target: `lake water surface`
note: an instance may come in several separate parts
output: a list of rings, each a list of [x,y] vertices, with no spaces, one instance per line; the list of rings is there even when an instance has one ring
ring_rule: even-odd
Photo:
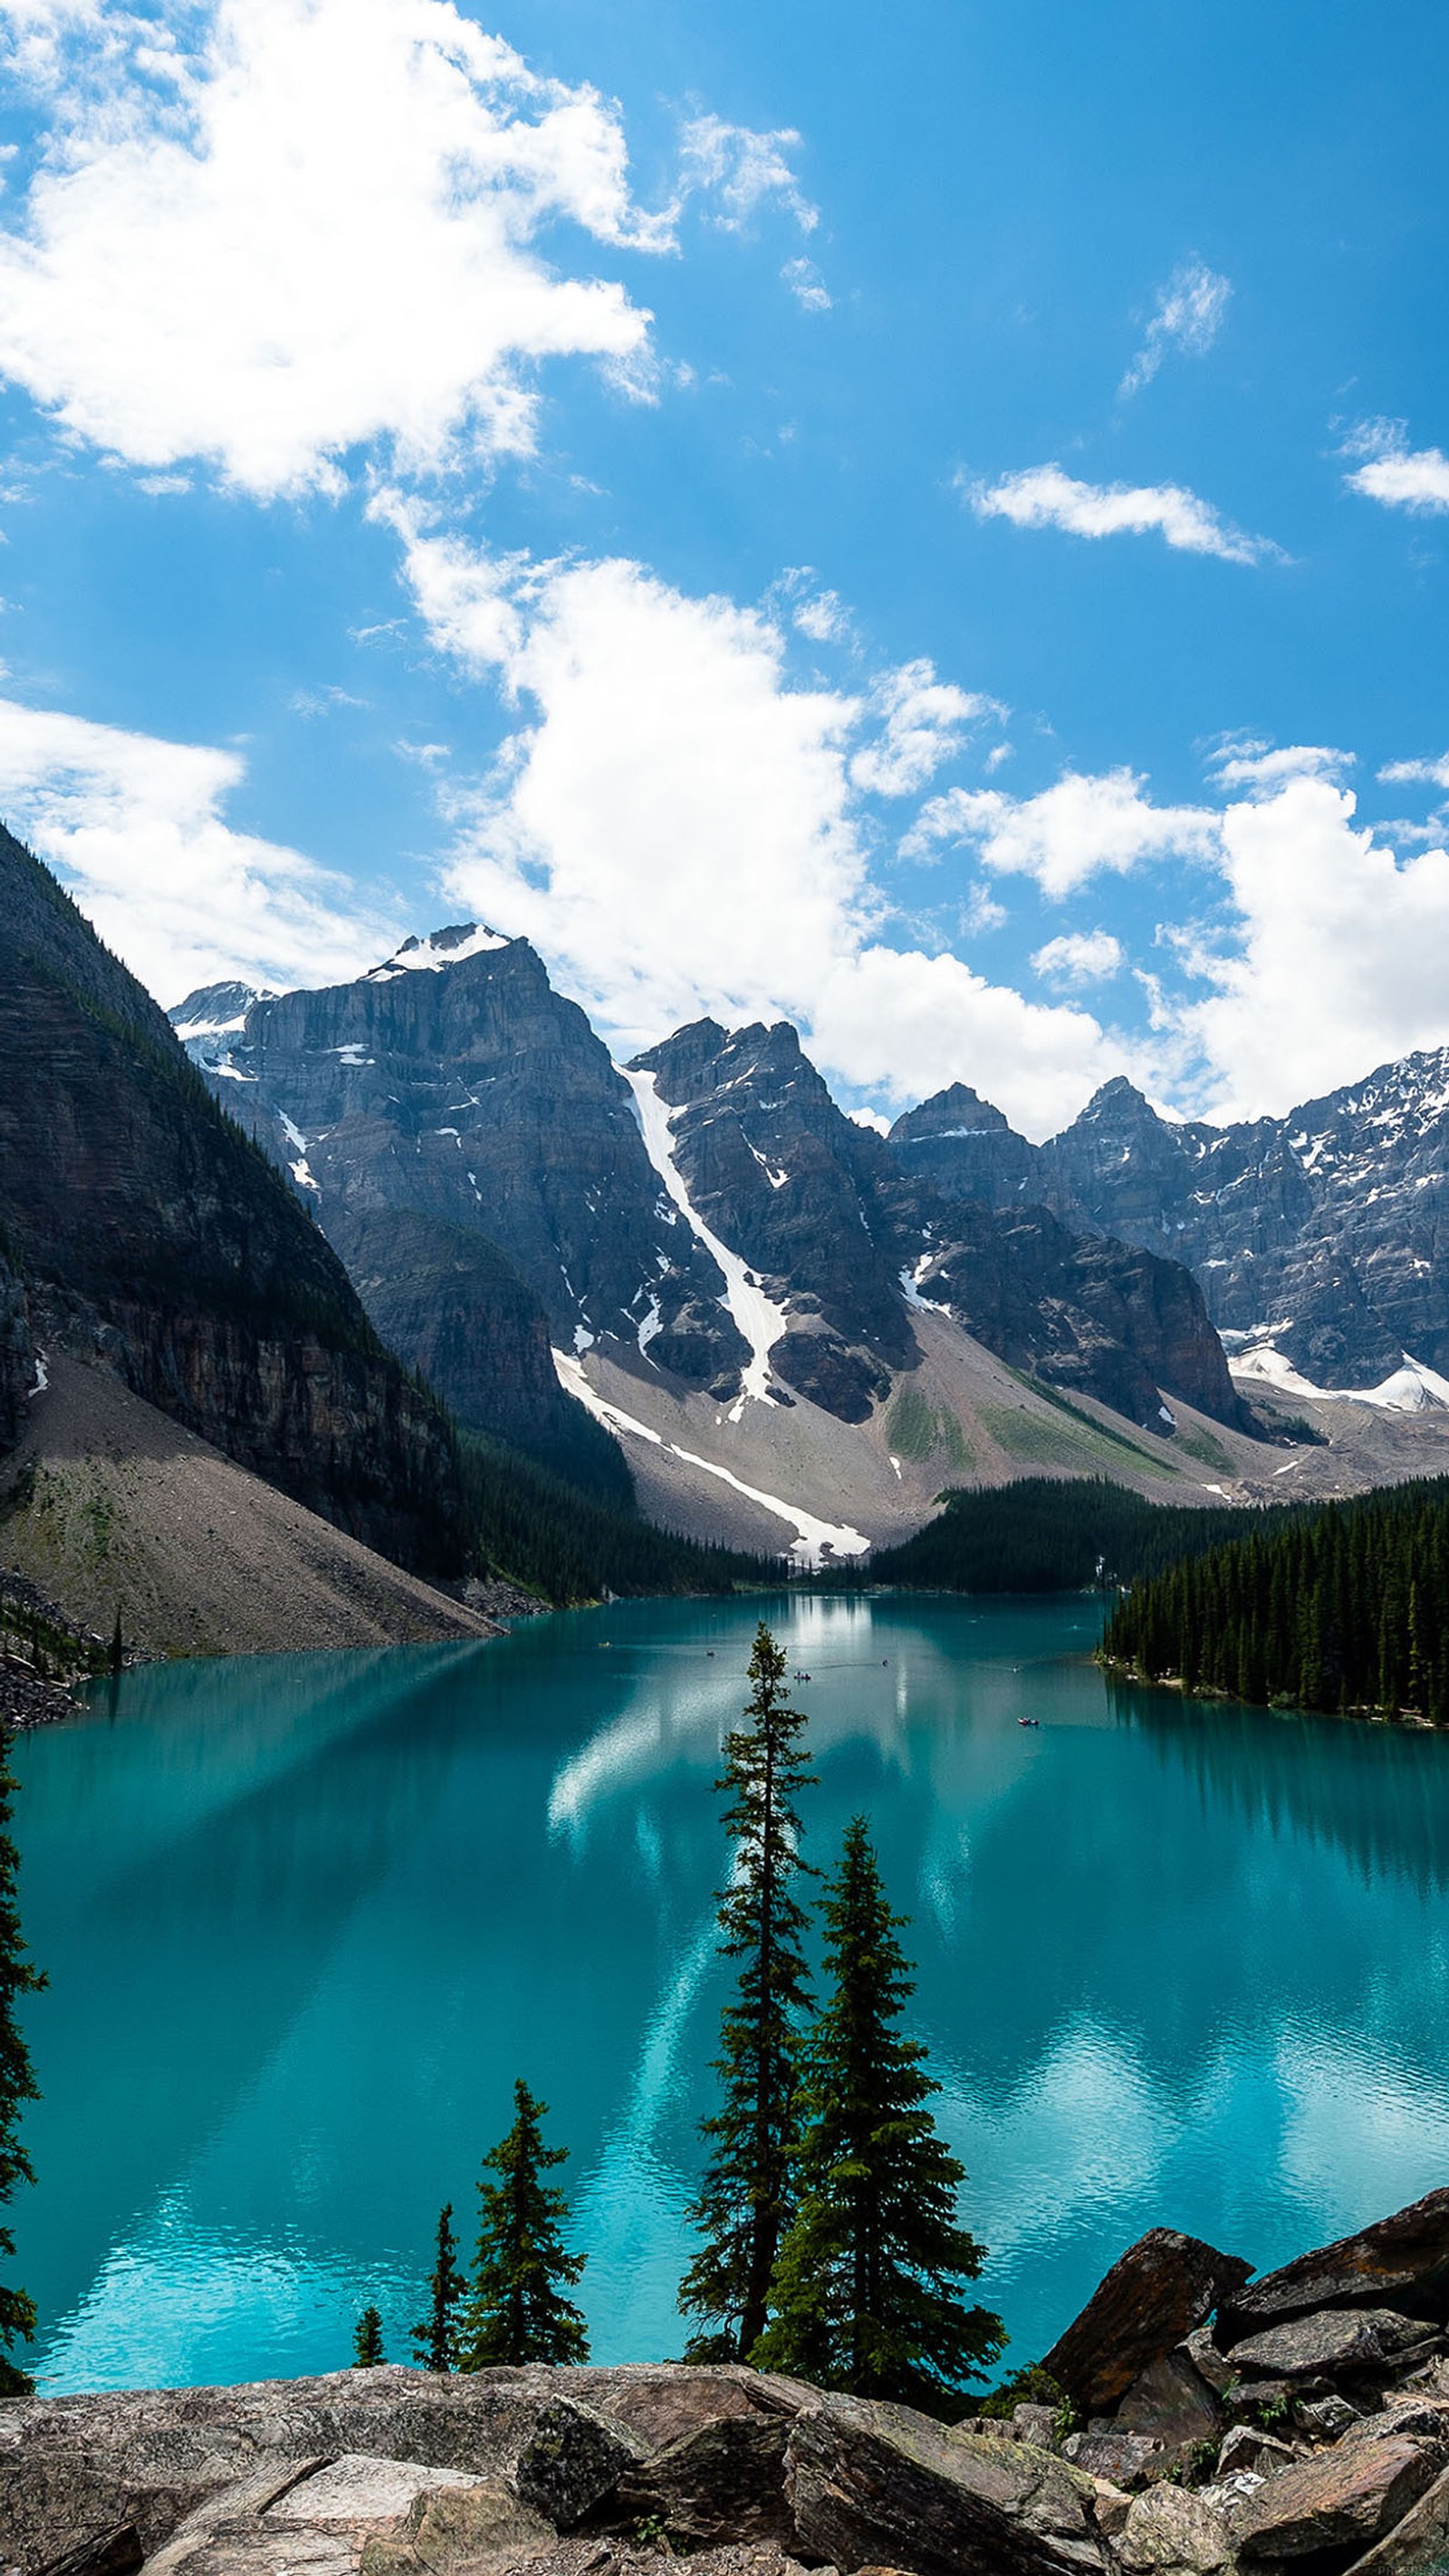
[[[471,2239],[478,2156],[506,2127],[516,2071],[549,2101],[588,2267],[582,2289],[599,2361],[668,2356],[682,2346],[675,2309],[722,1989],[710,1905],[723,1860],[712,1781],[762,1609],[802,1666],[820,1784],[809,1796],[809,1856],[828,1865],[850,1815],[865,1809],[920,1972],[913,2017],[944,2087],[938,2117],[970,2172],[963,2214],[991,2253],[978,2293],[1005,2314],[1016,2362],[1042,2351],[1124,2245],[1150,2223],[1182,2226],[1266,2266],[1449,2180],[1449,1742],[1112,1689],[1091,1663],[1096,1603],[882,1599],[623,1604],[531,1623],[497,1644],[163,1666],[102,1687],[92,1718],[20,1740],[22,1898],[28,1938],[52,1982],[28,2016],[43,2098],[26,2125],[40,2184],[15,2203],[21,2277],[42,2310],[38,2370],[47,2389],[249,2378],[341,2366],[359,2308],[380,2305],[391,2358],[405,2358],[444,2198]]]

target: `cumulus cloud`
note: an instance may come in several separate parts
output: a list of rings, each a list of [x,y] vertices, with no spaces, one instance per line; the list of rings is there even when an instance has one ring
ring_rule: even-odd
[[[927,858],[942,844],[971,845],[985,864],[999,872],[1030,874],[1048,895],[1061,898],[1101,872],[1126,873],[1144,860],[1174,856],[1212,858],[1218,848],[1219,818],[1206,808],[1155,806],[1144,793],[1145,781],[1127,768],[1096,775],[1068,771],[1053,786],[1029,798],[1015,798],[1001,790],[954,788],[927,804],[901,844],[902,856]]]
[[[0,806],[10,823],[59,872],[103,937],[158,997],[171,1002],[198,984],[236,975],[275,985],[324,982],[352,976],[396,944],[397,921],[360,903],[353,888],[295,851],[230,827],[223,810],[244,776],[244,763],[234,751],[171,742],[0,699]]]
[[[0,234],[0,369],[80,438],[134,465],[156,469],[199,457],[254,494],[334,485],[347,450],[380,442],[408,469],[436,468],[458,452],[527,451],[536,433],[535,367],[549,357],[589,355],[639,391],[648,363],[648,318],[616,280],[560,273],[540,247],[567,225],[615,249],[669,248],[669,218],[641,214],[630,197],[619,112],[590,88],[544,79],[446,0],[219,0],[199,21],[178,8],[175,24],[114,13],[48,54],[50,145],[13,228]]]
[[[1127,399],[1151,382],[1166,355],[1175,350],[1188,355],[1203,355],[1210,349],[1223,323],[1232,291],[1230,280],[1213,272],[1198,259],[1182,263],[1160,291],[1142,345],[1129,366],[1118,392]]]
[[[1349,487],[1384,505],[1422,514],[1440,514],[1449,510],[1449,458],[1438,446],[1415,451],[1408,448],[1406,422],[1378,419],[1362,424],[1342,451],[1364,460],[1344,477]]]
[[[1046,981],[1077,988],[1113,978],[1121,969],[1124,954],[1120,942],[1112,935],[1100,929],[1090,933],[1065,933],[1048,941],[1030,957],[1033,970]]]
[[[867,751],[867,778],[929,768],[977,704],[918,663],[863,696],[791,684],[785,625],[767,612],[678,592],[631,561],[487,566],[456,543],[401,520],[412,592],[436,642],[472,671],[492,670],[523,718],[495,767],[467,796],[452,782],[449,807],[458,835],[446,882],[450,900],[537,944],[558,978],[624,1049],[639,1046],[706,1010],[729,1022],[785,1015],[800,1023],[822,1064],[851,1085],[902,1101],[957,1077],[984,1083],[1035,1134],[1045,1133],[1125,1059],[1086,1011],[1031,1002],[976,975],[960,958],[899,951],[883,944],[884,899],[871,877],[862,809],[854,758]]]
[[[932,663],[923,657],[880,676],[868,705],[882,726],[877,738],[855,753],[849,766],[852,785],[865,792],[892,798],[915,794],[960,747],[965,730],[987,717],[1000,717],[1006,712],[995,699],[939,681]]]
[[[1281,551],[1272,541],[1240,531],[1184,486],[1093,485],[1069,476],[1059,464],[1052,463],[1002,476],[995,484],[964,481],[967,498],[979,518],[1001,517],[1022,528],[1054,527],[1092,540],[1120,534],[1159,533],[1170,547],[1248,565],[1281,558]]]
[[[1238,919],[1233,953],[1198,959],[1199,970],[1217,989],[1180,1014],[1180,1028],[1213,1069],[1208,1105],[1217,1116],[1278,1113],[1368,1072],[1380,1062],[1449,1040],[1449,856],[1441,846],[1402,861],[1354,823],[1355,797],[1323,778],[1299,777],[1265,800],[1233,804],[1223,816],[1220,866]]]
[[[762,205],[772,201],[809,233],[818,226],[819,210],[804,196],[788,155],[798,150],[803,139],[794,128],[760,132],[707,114],[689,120],[681,133],[680,180],[682,195],[704,194],[714,198],[718,210],[709,218],[720,230],[745,231]]]

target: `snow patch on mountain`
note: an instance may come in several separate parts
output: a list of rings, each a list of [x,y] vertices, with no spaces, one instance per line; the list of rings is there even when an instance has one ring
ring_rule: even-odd
[[[473,956],[508,946],[511,941],[486,926],[470,923],[445,927],[421,939],[413,935],[387,960],[359,980],[376,983],[390,981],[409,971],[439,971]]]
[[[737,1424],[747,1399],[773,1405],[775,1400],[769,1391],[770,1351],[788,1330],[787,1310],[769,1297],[739,1255],[726,1246],[694,1208],[674,1158],[673,1112],[659,1095],[654,1074],[620,1067],[622,1078],[629,1085],[649,1158],[671,1201],[718,1266],[726,1281],[726,1303],[732,1319],[751,1350],[751,1358],[742,1374],[740,1392],[727,1418]]]
[[[719,1480],[778,1519],[794,1527],[796,1535],[787,1552],[802,1569],[817,1567],[828,1557],[854,1557],[869,1553],[870,1541],[849,1525],[834,1525],[781,1498],[749,1484],[721,1465],[664,1438],[660,1433],[602,1397],[591,1385],[580,1361],[555,1348],[553,1355],[560,1384],[612,1432],[633,1436],[667,1451],[680,1461]]]
[[[1449,1408],[1449,1379],[1405,1353],[1400,1367],[1371,1389],[1324,1389],[1307,1378],[1271,1345],[1259,1345],[1229,1358],[1232,1374],[1240,1383],[1265,1385],[1281,1393],[1323,1401],[1364,1403],[1391,1412],[1410,1413]]]

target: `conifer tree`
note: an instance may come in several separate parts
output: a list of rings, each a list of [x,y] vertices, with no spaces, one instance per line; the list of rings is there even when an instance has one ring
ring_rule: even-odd
[[[447,2203],[440,2212],[436,2235],[436,2262],[429,2279],[430,2303],[427,2316],[412,2327],[415,2363],[433,2372],[447,2373],[458,2367],[458,2310],[468,2291],[467,2277],[456,2262],[457,2240],[451,2227],[453,2204]]]
[[[748,1669],[753,1688],[741,1726],[726,1737],[724,1773],[715,1786],[730,1799],[723,1821],[736,1855],[729,1885],[717,1896],[721,1953],[740,1964],[733,1996],[721,2016],[721,2053],[714,2065],[724,2090],[722,2108],[700,2124],[712,2153],[692,2216],[706,2240],[679,2289],[680,2311],[703,2322],[686,2348],[689,2359],[748,2359],[767,2321],[769,2286],[780,2241],[792,2212],[790,2168],[796,2130],[800,2022],[808,2006],[810,1982],[800,1942],[808,1920],[793,1891],[800,1876],[798,1792],[812,1784],[800,1735],[807,1720],[782,1697],[787,1658],[763,1621],[758,1627]]]
[[[956,2220],[963,2168],[939,2138],[927,2103],[939,2088],[924,2069],[925,2049],[902,2037],[896,2025],[914,1983],[895,1934],[905,1919],[890,1912],[863,1817],[847,1830],[840,1869],[823,1898],[831,1990],[812,2037],[805,2095],[807,2122],[798,2158],[799,2211],[782,2245],[771,2291],[773,2318],[752,2356],[757,2366],[803,2377],[819,2385],[945,2412],[1004,2346],[1004,2327],[992,2312],[962,2304],[961,2285],[979,2275],[984,2251]]]
[[[375,2305],[369,2305],[360,2316],[354,2333],[354,2356],[352,2368],[366,2368],[381,2365],[385,2360],[380,2312]]]
[[[9,1767],[9,1738],[0,1731],[0,2214],[4,2211],[19,2181],[34,2181],[33,2169],[18,2136],[22,2105],[39,2097],[29,2056],[16,2014],[20,1998],[45,1986],[46,1979],[31,1963],[22,1937],[16,1890],[18,1855],[5,1830],[11,1816],[15,1782]],[[17,2340],[30,2342],[36,2323],[34,2304],[24,2291],[0,2286],[0,2397],[27,2393],[34,2383],[8,2356]],[[0,2219],[0,2257],[11,2259],[16,2251],[13,2236]]]
[[[520,2078],[514,2085],[515,2122],[505,2138],[485,2158],[479,2186],[481,2215],[472,2295],[461,2325],[459,2367],[467,2373],[495,2365],[582,2363],[589,2359],[585,2318],[558,2285],[578,2283],[587,2257],[566,2252],[558,2230],[567,2208],[565,2195],[543,2181],[543,2174],[567,2161],[568,2150],[544,2146],[541,2124],[548,2111]]]

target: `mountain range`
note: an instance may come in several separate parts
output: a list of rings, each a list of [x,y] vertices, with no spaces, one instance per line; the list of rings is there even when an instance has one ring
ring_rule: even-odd
[[[610,1474],[579,1414],[621,1436],[645,1506],[678,1525],[750,1545],[779,1544],[779,1519],[795,1519],[798,1545],[855,1549],[921,1519],[947,1477],[1111,1464],[1150,1487],[1266,1490],[1280,1470],[1281,1385],[1335,1386],[1314,1343],[1269,1339],[1229,1320],[1228,1278],[1312,1264],[1284,1177],[1303,1163],[1266,1132],[1171,1126],[1125,1085],[1111,1085],[1053,1145],[1033,1147],[976,1093],[957,1085],[899,1119],[887,1138],[842,1112],[788,1022],[731,1030],[704,1018],[621,1066],[527,941],[464,922],[435,931],[349,983],[274,995],[223,985],[189,995],[170,1017],[216,1096],[282,1169],[341,1258],[380,1336],[437,1389],[463,1423],[584,1480]],[[1258,1372],[1233,1381],[1216,1322],[1249,1337]]]

